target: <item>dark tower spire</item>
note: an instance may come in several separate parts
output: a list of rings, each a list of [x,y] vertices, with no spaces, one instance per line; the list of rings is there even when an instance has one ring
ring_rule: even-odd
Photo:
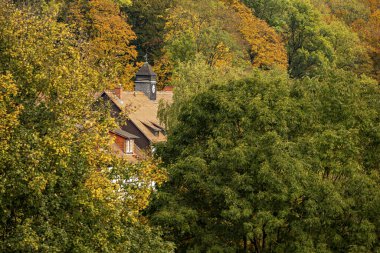
[[[154,73],[151,65],[147,62],[144,63],[144,64],[139,70],[136,74],[135,85],[135,91],[141,91],[151,100],[156,100],[156,73]],[[147,61],[147,55],[143,56],[145,57]]]

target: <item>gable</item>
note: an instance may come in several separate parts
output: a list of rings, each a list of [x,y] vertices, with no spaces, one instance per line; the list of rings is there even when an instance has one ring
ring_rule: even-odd
[[[140,137],[144,136],[150,144],[163,141],[166,141],[165,129],[160,125],[157,115],[159,102],[161,99],[170,104],[172,100],[172,92],[157,92],[157,96],[158,100],[151,100],[141,92],[121,92],[121,99],[112,92],[110,91],[104,91],[100,96],[106,101],[110,101],[112,114],[116,118],[120,112],[126,110],[129,119],[128,122],[134,126],[122,126],[123,130],[124,130]],[[146,146],[146,142],[144,142],[144,146]],[[141,144],[144,141],[140,140]]]

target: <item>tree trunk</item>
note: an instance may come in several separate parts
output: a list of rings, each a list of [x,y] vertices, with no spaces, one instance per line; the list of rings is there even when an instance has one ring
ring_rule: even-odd
[[[266,243],[266,239],[267,235],[264,228],[265,226],[264,224],[263,228],[263,232],[262,243],[262,250],[261,248],[262,252],[265,252]]]
[[[243,239],[244,241],[244,251],[242,252],[247,253],[247,238],[245,234]]]
[[[260,253],[260,247],[257,239],[255,237],[253,242],[255,249],[256,253]]]

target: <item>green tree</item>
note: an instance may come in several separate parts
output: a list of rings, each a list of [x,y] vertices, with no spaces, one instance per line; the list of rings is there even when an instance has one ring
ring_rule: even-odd
[[[151,190],[150,180],[157,180],[159,172],[142,165],[131,166],[113,156],[110,150],[111,141],[108,130],[116,126],[114,120],[105,112],[94,110],[94,93],[105,88],[97,72],[92,69],[77,47],[75,38],[64,24],[55,22],[55,16],[40,13],[38,17],[31,11],[18,9],[7,1],[0,0],[0,179],[0,252],[169,252],[173,247],[161,239],[158,231],[141,220],[138,213],[146,203],[146,196],[143,200],[144,205],[137,204],[131,201]],[[138,178],[142,183],[137,184],[127,180]],[[110,181],[115,178],[115,172],[120,181]]]
[[[312,76],[318,74],[323,70],[333,65],[334,57],[334,52],[330,42],[326,36],[320,31],[323,24],[321,20],[320,13],[307,1],[290,0],[292,1],[281,0],[257,1],[245,0],[244,2],[253,9],[256,16],[262,18],[279,31],[284,38],[287,49],[289,65],[289,72],[292,77]]]
[[[328,38],[321,33],[321,22],[319,13],[309,4],[301,1],[294,1],[288,14],[288,26],[285,32],[287,43],[289,62],[289,72],[292,77],[312,76],[320,72],[320,70],[330,67],[333,63],[334,59],[334,51]]]
[[[176,68],[182,63],[189,62],[200,56],[211,66],[217,68],[224,68],[228,69],[231,65],[237,67],[247,67],[250,65],[249,60],[249,55],[241,38],[238,27],[235,21],[237,20],[236,14],[223,3],[217,0],[208,1],[190,0],[184,1],[175,1],[168,12],[167,21],[165,25],[164,44],[162,51],[163,55],[159,61],[155,63],[155,69],[159,77],[160,81],[170,82],[172,73],[176,72]]]
[[[287,26],[286,18],[288,13],[291,1],[289,0],[242,0],[243,3],[250,8],[253,8],[255,16],[266,21],[270,25],[278,31],[280,31]]]
[[[167,143],[157,150],[169,172],[169,181],[161,188],[150,210],[152,221],[163,226],[166,238],[175,242],[179,252],[321,252],[367,252],[379,250],[379,200],[380,196],[379,179],[379,137],[380,89],[371,79],[359,79],[347,72],[339,71],[327,74],[323,79],[306,79],[292,82],[286,76],[273,73],[266,75],[257,73],[252,78],[213,86],[187,100],[187,107],[182,107],[177,116],[179,122],[172,130]]]
[[[171,83],[175,88],[173,97],[176,103],[170,104],[163,102],[159,105],[159,117],[161,121],[165,126],[165,127],[169,134],[178,122],[178,116],[181,110],[189,104],[193,95],[204,92],[216,83],[222,83],[226,84],[230,81],[247,76],[252,70],[252,68],[245,69],[234,66],[230,66],[229,68],[219,68],[210,66],[204,56],[197,54],[194,59],[187,62],[183,62],[179,63],[173,74]]]
[[[169,74],[178,73],[177,69],[183,63],[192,62],[201,56],[211,67],[227,71],[232,66],[237,69],[245,68],[250,69],[251,65],[262,69],[287,68],[287,59],[286,50],[280,36],[266,22],[255,17],[250,9],[238,1],[230,0],[195,1],[191,0],[185,1],[175,1],[172,7],[168,12],[164,40],[165,44],[163,48],[164,56],[158,67],[159,75],[163,72]],[[171,71],[165,71],[165,66],[171,67]]]
[[[233,20],[234,14],[221,2],[216,0],[208,1],[197,1],[188,0],[184,1],[177,1],[176,4],[170,12],[166,26],[165,40],[166,44],[165,49],[172,61],[176,63],[189,61],[195,58],[196,54],[201,54],[206,58],[207,62],[210,66],[223,66],[235,63],[243,58],[241,47],[237,42],[235,36],[238,30],[236,26],[232,23],[227,23],[226,20]]]
[[[377,66],[371,50],[367,49],[365,45],[354,31],[344,23],[352,24],[352,21],[348,22],[343,16],[334,14],[331,10],[335,5],[334,1],[330,1],[325,5],[325,1],[317,1],[279,0],[258,1],[244,0],[243,2],[253,9],[256,16],[266,21],[278,31],[283,36],[287,49],[289,64],[289,72],[292,77],[313,76],[318,75],[330,68],[340,68],[353,71],[359,74],[370,74],[376,77],[373,69]],[[349,1],[344,5],[349,9],[352,4],[353,6],[355,1]],[[355,24],[365,27],[358,20]],[[356,20],[348,15],[344,16],[348,19]],[[359,17],[366,17],[361,11]],[[356,30],[363,32],[365,28]]]
[[[360,39],[358,35],[354,32],[346,25],[342,22],[338,21],[333,21],[321,27],[321,33],[323,33],[329,41],[333,49],[334,53],[334,61],[332,66],[359,74],[364,74],[370,75],[373,70],[373,64],[365,44]]]
[[[141,61],[145,59],[143,57],[147,52],[148,58],[151,64],[159,60],[162,56],[162,50],[164,39],[164,29],[167,17],[169,14],[168,12],[172,5],[172,1],[168,0],[134,0],[132,5],[121,9],[128,14],[130,24],[132,25],[133,30],[136,34],[137,38],[133,43],[136,47],[139,53],[139,60]]]

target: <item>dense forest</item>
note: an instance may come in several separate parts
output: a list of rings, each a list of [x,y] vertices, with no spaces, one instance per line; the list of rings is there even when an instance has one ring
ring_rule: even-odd
[[[0,0],[0,252],[256,252],[380,252],[380,0],[44,0]],[[112,153],[109,132],[117,123],[106,108],[97,104],[94,94],[121,85],[127,90],[133,90],[133,77],[146,56],[158,76],[158,89],[174,86],[173,104],[160,103],[159,118],[166,127],[167,142],[158,144],[152,158],[132,164]]]

